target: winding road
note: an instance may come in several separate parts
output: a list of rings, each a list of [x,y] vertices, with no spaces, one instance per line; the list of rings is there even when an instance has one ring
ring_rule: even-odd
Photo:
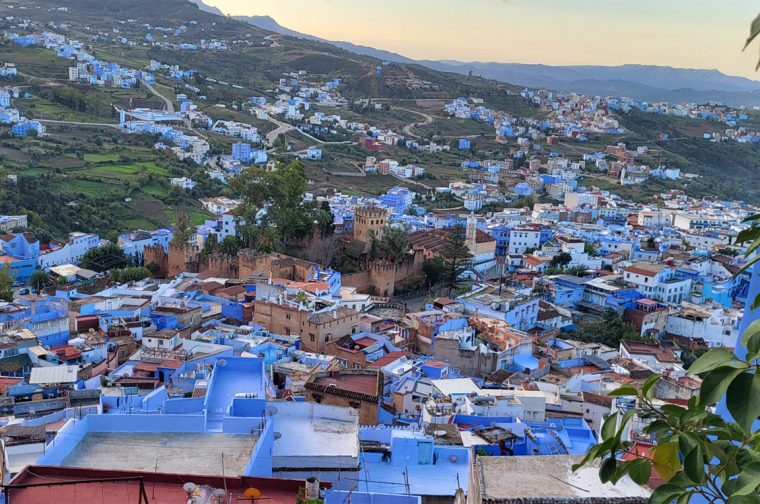
[[[410,109],[402,107],[393,107],[393,108],[415,114],[424,117],[424,121],[412,123],[404,126],[403,131],[404,135],[409,136],[415,138],[421,138],[411,131],[414,127],[427,125],[432,124],[434,120],[433,116],[425,113]]]
[[[173,101],[169,99],[160,93],[150,84],[143,80],[140,80],[141,84],[145,86],[150,92],[162,100],[165,104],[166,111],[169,113],[174,113],[175,109]]]

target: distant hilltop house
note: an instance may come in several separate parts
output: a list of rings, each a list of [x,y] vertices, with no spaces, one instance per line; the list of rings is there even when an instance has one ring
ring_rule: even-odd
[[[196,182],[186,177],[179,177],[177,178],[171,178],[170,183],[172,186],[187,190],[191,190],[195,188]]]
[[[20,137],[24,137],[32,135],[35,136],[43,136],[45,133],[45,126],[38,121],[32,120],[24,120],[13,125],[11,128],[13,136]]]
[[[16,77],[18,74],[17,69],[15,63],[10,63],[6,62],[0,69],[0,77]]]

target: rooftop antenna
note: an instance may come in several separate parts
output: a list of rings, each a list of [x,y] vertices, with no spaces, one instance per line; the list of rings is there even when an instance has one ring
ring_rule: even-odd
[[[224,468],[224,454],[222,451],[221,456],[221,461],[222,475],[224,487],[225,495],[227,495],[227,486]]]
[[[408,468],[406,465],[403,472],[404,477],[406,493],[408,495],[410,495],[410,487],[408,475]],[[457,480],[458,478],[458,473],[457,475]]]

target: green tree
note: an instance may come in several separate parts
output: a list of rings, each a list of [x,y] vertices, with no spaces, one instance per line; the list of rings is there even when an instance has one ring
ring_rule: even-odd
[[[193,230],[189,223],[189,219],[187,213],[182,211],[176,211],[174,215],[175,221],[172,238],[172,243],[179,244],[187,244],[193,234]]]
[[[48,275],[42,270],[38,270],[31,274],[30,283],[31,287],[37,291],[41,291],[48,283],[49,279]]]
[[[382,236],[377,245],[376,257],[396,263],[402,262],[409,250],[409,243],[408,232],[405,227],[385,227],[383,231]]]
[[[550,262],[550,267],[556,267],[563,268],[569,265],[572,260],[572,256],[566,252],[561,252],[552,258]]]
[[[242,247],[242,242],[238,237],[230,235],[225,237],[219,245],[218,249],[220,253],[229,257],[233,257],[237,255],[239,251]]]
[[[199,254],[199,262],[206,262],[211,255],[218,251],[219,245],[217,235],[212,233],[207,237]]]
[[[308,180],[301,162],[292,162],[270,173],[256,168],[248,169],[235,179],[231,185],[233,191],[241,197],[242,202],[237,211],[248,229],[243,231],[244,237],[248,239],[250,246],[258,236],[257,229],[272,226],[276,228],[279,240],[286,241],[305,239],[315,225],[314,205],[303,200]],[[262,209],[266,209],[263,216],[259,215]]]
[[[582,265],[577,265],[564,269],[563,272],[567,274],[572,275],[579,277],[584,277],[588,271],[586,267]]]
[[[267,253],[279,252],[283,249],[283,245],[277,230],[271,227],[266,227],[264,228],[259,228],[255,234],[254,243],[255,244],[254,248],[262,252]]]
[[[330,209],[329,201],[323,200],[317,213],[317,225],[321,237],[326,238],[333,235],[335,230],[334,221],[334,217]]]
[[[7,173],[5,167],[2,165],[0,165],[0,199],[4,198],[5,196],[4,192],[4,187],[6,183]]]
[[[448,287],[448,295],[450,295],[453,288],[456,284],[459,277],[469,264],[472,256],[467,246],[465,236],[465,230],[461,225],[457,225],[447,236],[440,254],[442,260],[443,266],[442,276],[441,280],[444,286]]]
[[[97,272],[101,272],[116,268],[121,268],[125,267],[130,263],[129,259],[121,248],[111,242],[101,247],[98,247],[88,250],[84,255],[81,261],[81,267],[92,270]]]
[[[720,254],[732,257],[736,257],[737,256],[739,252],[735,249],[730,247],[722,247],[717,250],[717,253]]]
[[[12,286],[15,279],[15,275],[11,268],[9,264],[4,267],[0,267],[0,299],[4,301],[9,302],[13,301],[13,297]]]
[[[122,268],[114,269],[109,272],[109,275],[112,280],[117,283],[125,283],[142,280],[151,276],[151,272],[149,268],[142,266],[134,266]]]
[[[422,269],[426,280],[429,285],[434,285],[440,282],[444,272],[444,265],[442,257],[433,257],[433,258],[425,260],[422,265]]]
[[[613,309],[607,309],[602,315],[601,319],[583,325],[575,332],[571,333],[568,337],[575,340],[593,343],[601,343],[609,346],[615,348],[619,347],[621,341],[626,340],[633,341],[642,339],[635,327],[631,323],[624,321]]]

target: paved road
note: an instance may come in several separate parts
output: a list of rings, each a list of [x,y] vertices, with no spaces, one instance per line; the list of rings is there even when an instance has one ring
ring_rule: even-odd
[[[174,103],[156,90],[152,85],[143,80],[141,83],[152,93],[159,98],[165,103],[166,111],[169,113],[174,113],[175,109],[174,107]]]
[[[75,126],[98,127],[108,127],[117,129],[121,129],[118,124],[110,123],[79,122],[75,121],[66,121],[46,119],[37,119],[40,123],[55,124],[70,125]]]
[[[434,187],[429,186],[426,184],[422,183],[422,182],[411,179],[402,177],[392,173],[388,174],[395,178],[406,183],[417,185],[431,191],[434,191]]]
[[[274,143],[281,134],[284,134],[295,129],[295,127],[291,125],[278,120],[270,116],[267,116],[267,120],[278,126],[276,129],[270,132],[266,135],[266,139],[269,145],[274,145]]]
[[[410,136],[414,138],[418,138],[420,137],[411,131],[414,127],[432,124],[434,122],[434,118],[430,115],[425,113],[401,107],[392,107],[398,110],[409,112],[423,117],[425,121],[421,122],[417,122],[406,125],[403,129],[403,133],[407,136]]]

